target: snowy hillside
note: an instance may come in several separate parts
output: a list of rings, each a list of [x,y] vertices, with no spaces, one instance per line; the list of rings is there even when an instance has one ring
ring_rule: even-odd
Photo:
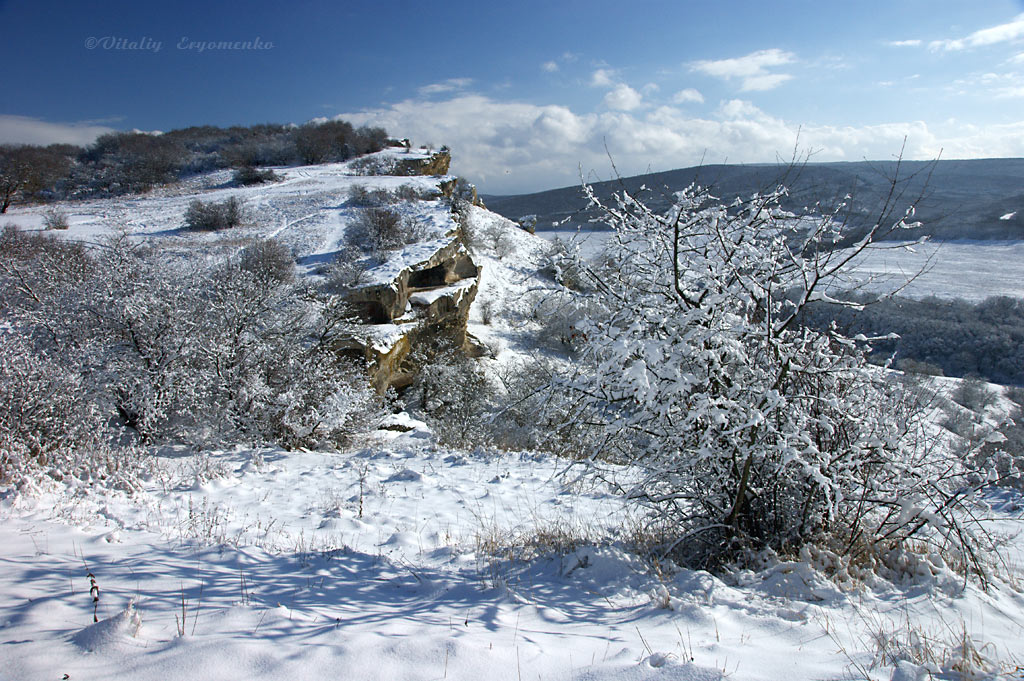
[[[972,669],[1010,669],[1021,654],[1023,597],[1006,584],[985,593],[924,562],[889,580],[835,584],[812,570],[815,561],[779,563],[760,573],[742,572],[725,581],[706,573],[660,569],[620,548],[593,545],[609,528],[623,536],[633,526],[619,499],[597,490],[566,489],[556,478],[561,462],[542,456],[457,452],[435,446],[421,425],[344,454],[265,451],[163,452],[144,491],[130,497],[97,487],[52,488],[33,497],[4,501],[0,598],[4,613],[1,679],[62,679],[317,679],[338,675],[354,679],[682,679],[875,678],[927,678],[927,671],[896,659],[903,655],[949,669],[967,630]],[[95,625],[88,573],[100,588]]]
[[[359,210],[348,198],[355,186],[370,192],[410,187],[415,191],[439,196],[439,182],[447,178],[427,177],[364,176],[352,169],[350,162],[323,165],[276,169],[283,181],[248,187],[232,186],[231,171],[222,171],[198,176],[182,183],[161,188],[147,195],[69,203],[61,207],[68,213],[69,229],[60,235],[64,238],[90,242],[123,231],[144,243],[157,245],[163,251],[193,255],[204,250],[212,257],[221,257],[239,249],[246,239],[271,238],[281,241],[293,252],[300,268],[313,275],[343,248],[345,234],[352,216]],[[242,202],[247,217],[239,229],[198,233],[185,229],[184,215],[190,202],[195,199],[211,202],[220,202],[234,197]],[[454,227],[448,208],[436,200],[401,203],[425,232],[423,241],[445,238]],[[43,228],[46,207],[16,207],[7,212],[4,223],[17,225],[25,229]],[[406,160],[427,159],[429,155],[422,152],[405,152],[389,149],[376,155]]]
[[[987,531],[1004,543],[987,587],[956,572],[951,558],[930,550],[902,553],[871,569],[830,551],[805,548],[793,555],[759,554],[760,563],[709,571],[681,568],[657,551],[648,511],[595,477],[577,477],[569,459],[531,450],[448,446],[409,406],[337,451],[265,446],[154,446],[136,489],[127,490],[99,477],[43,476],[32,485],[0,496],[0,681],[102,679],[471,679],[569,681],[847,679],[890,680],[1024,678],[1024,542],[1019,535],[1024,498],[1010,488],[989,492],[977,510]],[[167,253],[230,259],[246,236],[285,241],[306,278],[317,282],[343,247],[354,209],[348,199],[353,186],[434,192],[441,177],[357,177],[346,164],[277,170],[285,180],[262,188],[228,187],[226,174],[205,175],[189,187],[159,195],[68,204],[71,226],[64,238],[92,241],[119,228]],[[474,366],[493,378],[517,374],[526,363],[571,364],[577,329],[566,326],[564,277],[544,240],[477,206],[463,206],[462,227],[480,273],[468,329],[486,351]],[[394,251],[363,280],[379,283],[455,238],[452,212],[441,199],[399,204],[399,209],[424,227],[423,240]],[[933,432],[947,413],[957,413],[978,438],[990,438],[1015,406],[999,385],[974,409],[957,404],[959,381],[938,378],[925,386],[935,392]],[[182,214],[197,195],[209,201],[239,196],[250,212],[249,222],[236,230],[195,235],[182,232]],[[29,229],[42,223],[41,212],[17,208],[9,219]],[[488,415],[489,423],[514,419],[510,406]],[[616,465],[619,484],[637,474],[629,466]],[[909,518],[916,501],[898,500]],[[958,442],[944,431],[936,443]]]

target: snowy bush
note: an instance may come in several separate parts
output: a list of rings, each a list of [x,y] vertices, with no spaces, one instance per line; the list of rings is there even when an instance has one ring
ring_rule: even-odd
[[[324,292],[333,295],[342,294],[357,286],[366,283],[369,264],[361,249],[350,244],[342,248],[332,262],[324,268],[323,273],[327,278],[323,285]]]
[[[184,217],[186,228],[199,231],[211,231],[237,227],[244,220],[244,213],[242,203],[237,197],[231,197],[221,202],[204,202],[198,199],[191,201],[187,209]]]
[[[120,444],[108,422],[112,407],[95,362],[95,346],[91,344],[80,309],[83,304],[92,302],[90,282],[96,273],[96,266],[81,245],[39,235],[26,235],[11,227],[0,235],[0,353],[0,484],[26,485],[43,473],[54,478],[109,479],[130,486],[141,460],[133,447]]]
[[[971,492],[982,486],[958,460],[944,456],[924,438],[912,398],[865,360],[866,345],[830,330],[820,331],[798,325],[798,313],[812,300],[828,299],[827,285],[876,240],[905,228],[907,218],[883,218],[849,251],[832,250],[845,234],[836,212],[801,220],[779,210],[784,188],[725,207],[706,190],[694,186],[676,195],[675,205],[663,215],[625,193],[608,206],[586,190],[615,232],[612,250],[619,267],[597,269],[567,249],[560,270],[580,273],[590,302],[604,309],[575,325],[584,341],[580,369],[560,382],[575,398],[574,419],[600,428],[601,436],[584,465],[594,475],[613,477],[618,489],[679,529],[673,552],[693,564],[712,564],[764,548],[785,551],[813,542],[850,552],[881,556],[914,538],[957,549],[970,561],[976,557],[963,514]],[[632,464],[627,478],[617,476],[619,462]]]
[[[364,374],[335,351],[351,323],[349,312],[337,299],[300,286],[290,276],[290,252],[264,242],[243,251],[239,262],[216,264],[168,261],[119,237],[86,255],[79,246],[8,230],[0,239],[0,287],[3,321],[20,344],[4,355],[0,391],[11,398],[0,418],[1,438],[26,444],[35,459],[47,459],[47,448],[65,450],[94,443],[89,437],[111,434],[97,425],[119,420],[122,428],[144,442],[182,441],[199,444],[216,439],[287,446],[337,446],[381,416],[381,403]]]
[[[360,248],[380,257],[389,252],[420,240],[422,235],[416,224],[403,217],[398,211],[383,207],[359,208],[346,233],[346,240],[349,245]]]
[[[66,211],[56,208],[50,208],[44,214],[44,225],[47,230],[65,230],[69,229],[69,217]]]
[[[355,173],[359,175],[370,176],[386,176],[395,174],[397,164],[397,160],[391,157],[373,156],[369,156],[355,160],[349,164],[350,169]]]
[[[422,200],[434,200],[439,195],[437,191],[418,188],[411,184],[404,184],[392,189],[384,188],[369,188],[359,183],[351,187],[348,196],[348,203],[355,206],[366,207],[378,207],[401,203],[405,203]]]
[[[260,277],[268,277],[279,282],[290,282],[294,277],[295,261],[290,249],[282,243],[273,239],[264,239],[256,242],[246,247],[240,252],[238,265],[241,269]]]
[[[416,380],[404,396],[409,409],[428,423],[442,442],[450,446],[471,447],[487,441],[485,431],[490,392],[489,382],[477,364],[450,341],[443,341],[436,343],[421,343],[408,360],[417,369]]]
[[[283,179],[271,169],[261,170],[251,165],[245,165],[236,169],[233,174],[233,180],[237,185],[246,186],[276,182]]]

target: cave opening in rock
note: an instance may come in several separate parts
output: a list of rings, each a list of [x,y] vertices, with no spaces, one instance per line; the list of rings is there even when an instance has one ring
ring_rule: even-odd
[[[422,270],[412,272],[409,277],[408,285],[411,289],[434,288],[446,285],[446,272],[443,264],[438,266]]]

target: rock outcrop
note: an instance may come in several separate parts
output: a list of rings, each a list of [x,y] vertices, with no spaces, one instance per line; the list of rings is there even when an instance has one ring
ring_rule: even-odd
[[[434,176],[443,176],[448,174],[451,161],[450,151],[446,148],[442,149],[426,158],[418,159],[399,159],[395,165],[394,174],[402,176],[413,176],[417,175]]]
[[[473,261],[463,241],[461,228],[456,227],[448,237],[431,245],[418,244],[416,252],[430,254],[416,259],[403,261],[401,252],[395,258],[404,263],[388,280],[354,288],[346,296],[365,324],[347,349],[366,358],[373,386],[382,393],[391,387],[400,389],[412,382],[416,368],[408,361],[411,351],[422,344],[449,343],[468,350],[466,329],[470,308],[476,294],[479,269]]]

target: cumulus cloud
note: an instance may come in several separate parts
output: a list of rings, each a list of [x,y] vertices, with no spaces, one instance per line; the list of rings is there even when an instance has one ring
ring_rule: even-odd
[[[556,72],[560,69],[556,61],[546,61],[541,66],[542,70],[551,73]]]
[[[904,40],[891,41],[887,43],[889,46],[896,47],[918,47],[922,45],[922,41],[918,39],[910,39]]]
[[[673,97],[673,102],[677,104],[692,103],[702,103],[705,101],[703,95],[697,90],[693,88],[686,88],[676,93]]]
[[[427,85],[419,88],[418,91],[422,96],[427,96],[447,93],[464,90],[472,84],[473,80],[470,78],[452,78],[441,82]]]
[[[740,79],[742,91],[760,91],[773,89],[793,77],[789,74],[772,73],[768,69],[793,63],[797,60],[794,54],[775,48],[757,51],[742,57],[717,60],[703,60],[695,62],[690,66],[692,70],[725,80]]]
[[[1024,14],[1020,14],[1009,22],[976,31],[963,38],[939,40],[929,42],[929,47],[934,50],[957,51],[975,47],[980,47],[1024,39]]]
[[[591,78],[591,85],[595,87],[607,87],[615,85],[615,74],[613,70],[601,68],[594,71]]]
[[[604,102],[610,109],[624,111],[631,111],[639,108],[642,104],[642,95],[632,88],[625,84],[618,84],[604,96]]]
[[[376,110],[342,113],[339,117],[357,124],[383,125],[393,135],[448,145],[453,149],[453,172],[465,176],[489,193],[517,193],[571,185],[579,181],[579,168],[605,179],[609,175],[606,146],[622,173],[631,174],[690,166],[702,162],[775,162],[780,154],[786,157],[798,139],[802,149],[815,151],[815,161],[877,159],[889,159],[899,152],[906,138],[905,159],[953,158],[1024,156],[1024,122],[984,128],[954,123],[943,124],[941,131],[918,121],[901,121],[869,126],[814,126],[783,120],[742,99],[727,100],[707,115],[695,116],[673,106],[583,114],[564,106],[505,101],[474,94],[458,94],[442,100],[408,99]]]
[[[13,115],[0,115],[0,143],[11,144],[22,144],[45,145],[56,143],[64,143],[85,146],[91,144],[98,137],[103,134],[114,132],[114,128],[108,127],[97,121],[73,122],[49,122],[29,117]]]

